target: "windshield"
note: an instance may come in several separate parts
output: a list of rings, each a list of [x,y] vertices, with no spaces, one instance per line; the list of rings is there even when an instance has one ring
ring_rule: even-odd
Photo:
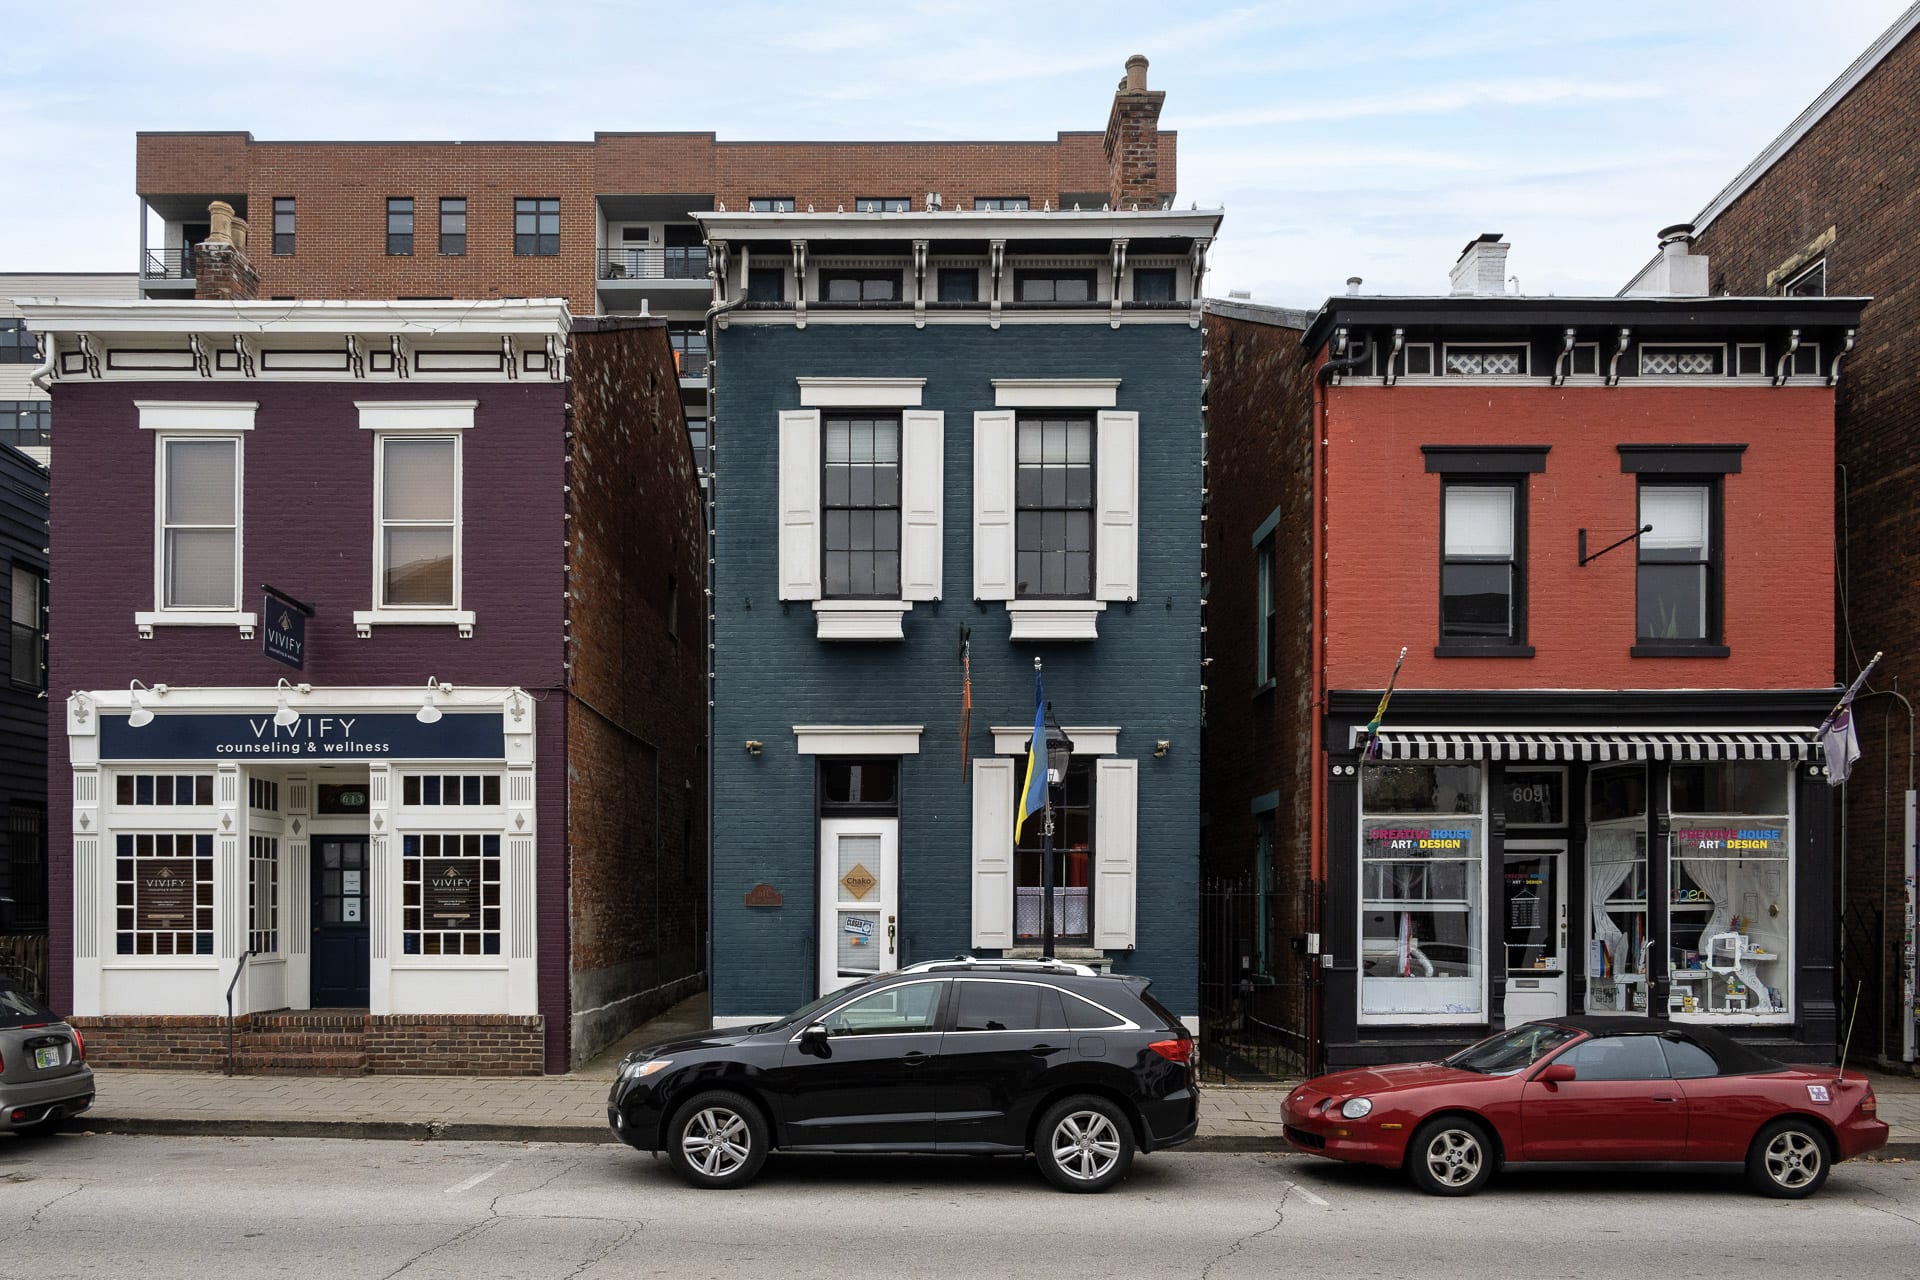
[[[817,1014],[829,1007],[850,997],[867,983],[858,983],[851,986],[838,989],[821,996],[787,1015],[750,1029],[756,1031],[771,1030],[775,1028],[812,1022]]]
[[[1574,1030],[1549,1024],[1534,1023],[1494,1035],[1444,1060],[1442,1066],[1483,1074],[1496,1075],[1510,1074],[1525,1069],[1580,1034]]]
[[[16,1027],[24,1025],[56,1021],[57,1017],[51,1010],[9,980],[0,979],[0,1027]]]

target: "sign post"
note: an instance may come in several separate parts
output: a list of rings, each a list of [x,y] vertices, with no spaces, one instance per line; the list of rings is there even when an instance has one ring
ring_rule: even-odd
[[[315,613],[315,607],[267,584],[262,584],[263,599],[261,636],[263,652],[267,657],[297,670],[304,669],[305,635],[305,621]]]

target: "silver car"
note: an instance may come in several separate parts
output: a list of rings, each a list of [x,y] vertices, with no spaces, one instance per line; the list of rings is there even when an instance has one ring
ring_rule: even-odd
[[[85,1061],[85,1046],[79,1033],[59,1019],[58,1015],[12,981],[0,977],[0,1129],[31,1137],[50,1135],[68,1118],[91,1107],[95,1093],[94,1075]]]

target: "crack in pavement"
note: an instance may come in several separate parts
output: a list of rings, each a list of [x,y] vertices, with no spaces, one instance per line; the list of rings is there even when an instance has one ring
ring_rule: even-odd
[[[1908,1222],[1920,1228],[1920,1218],[1916,1218],[1903,1213],[1876,1205],[1866,1205],[1865,1207],[1873,1211],[1889,1215]],[[1895,1199],[1878,1187],[1863,1183],[1862,1185],[1871,1193],[1885,1199]]]
[[[498,1207],[502,1200],[539,1191],[578,1167],[585,1161],[583,1157],[569,1161],[558,1170],[534,1186],[520,1191],[503,1191],[490,1198],[487,1205],[487,1216],[466,1227],[451,1237],[418,1252],[399,1267],[385,1275],[381,1280],[393,1280],[429,1256],[458,1244],[503,1219]]]
[[[72,1189],[52,1198],[35,1210],[21,1229],[5,1237],[0,1237],[0,1244],[8,1243],[21,1238],[30,1233],[39,1225],[41,1216],[55,1204],[78,1193],[86,1188],[86,1183],[76,1183]]]
[[[586,1258],[562,1279],[572,1280],[582,1274],[590,1267],[594,1266],[628,1243],[640,1230],[642,1223],[638,1221],[623,1222],[623,1230],[619,1236],[597,1252]],[[594,1219],[602,1221],[618,1221],[606,1219]]]
[[[1279,1229],[1284,1223],[1284,1211],[1288,1201],[1296,1189],[1295,1184],[1287,1182],[1280,1201],[1274,1208],[1275,1221],[1266,1227],[1248,1233],[1234,1240],[1228,1248],[1207,1262],[1201,1273],[1200,1280],[1208,1280],[1216,1266],[1234,1256],[1255,1240]]]

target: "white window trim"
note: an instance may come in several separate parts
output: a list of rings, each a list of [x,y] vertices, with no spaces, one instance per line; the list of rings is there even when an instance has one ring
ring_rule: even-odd
[[[912,608],[911,602],[899,600],[836,599],[812,601],[812,607],[816,614],[816,638],[825,641],[895,641],[904,639],[903,618]]]
[[[457,401],[383,401],[355,402],[360,429],[381,432],[416,431],[444,432],[473,429],[478,400]]]
[[[353,620],[359,639],[370,638],[373,626],[456,626],[459,639],[472,639],[476,618],[475,612],[462,608],[464,557],[464,447],[460,429],[427,425],[463,412],[470,428],[473,401],[454,406],[422,402],[417,413],[413,405],[360,404],[362,429],[375,430],[373,502],[372,596],[374,608],[354,611]],[[446,436],[453,446],[453,604],[447,607],[390,607],[381,603],[384,573],[384,449],[390,439],[419,438],[422,434]],[[398,422],[399,426],[371,427],[368,421]]]
[[[991,380],[995,390],[995,408],[1017,408],[1068,409],[1077,408],[1117,408],[1117,390],[1122,379],[996,379]]]
[[[1108,607],[1103,600],[1064,599],[1010,600],[1005,606],[1010,619],[1010,639],[1017,641],[1063,640],[1094,640],[1098,638],[1097,623],[1099,614]]]
[[[924,725],[793,725],[792,730],[796,739],[796,752],[801,755],[919,755],[919,741]]]
[[[926,378],[831,377],[801,377],[796,379],[800,392],[800,403],[802,408],[920,408]]]
[[[251,430],[255,403],[135,402],[141,411],[141,429],[155,431],[154,500],[153,610],[134,612],[134,622],[140,639],[152,640],[155,627],[235,627],[241,640],[253,639],[258,615],[240,608],[245,589],[244,520],[245,457],[243,432]],[[166,457],[169,443],[200,440],[233,442],[235,454],[235,608],[225,610],[171,609],[165,606]]]
[[[1638,376],[1668,382],[1684,381],[1717,383],[1726,379],[1730,374],[1729,361],[1731,354],[1727,343],[1671,342],[1661,341],[1639,344],[1636,350],[1636,372]],[[1709,374],[1657,374],[1648,372],[1645,366],[1649,350],[1657,352],[1680,351],[1719,351],[1721,372]]]
[[[1108,756],[1117,754],[1117,738],[1122,729],[1117,726],[1060,726],[1073,744],[1072,756]],[[1024,756],[1034,729],[1030,725],[995,726],[991,728],[995,744],[995,753],[999,755]]]

